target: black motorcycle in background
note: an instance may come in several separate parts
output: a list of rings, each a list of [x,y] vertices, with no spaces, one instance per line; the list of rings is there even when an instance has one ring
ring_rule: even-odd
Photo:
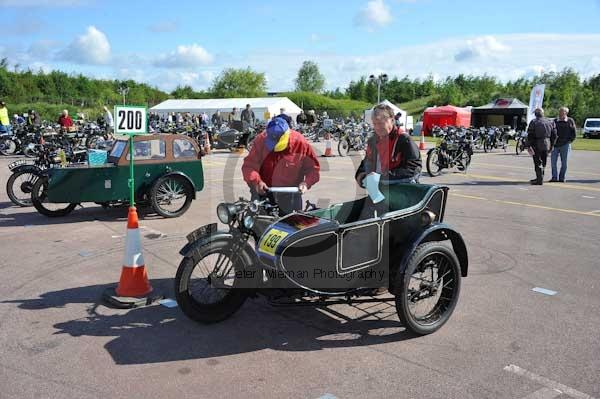
[[[458,132],[450,128],[447,132],[441,133],[441,140],[438,146],[428,151],[427,156],[426,166],[428,173],[431,177],[439,176],[443,169],[449,169],[455,167],[460,171],[466,172],[470,164],[473,153],[473,138],[462,131]]]

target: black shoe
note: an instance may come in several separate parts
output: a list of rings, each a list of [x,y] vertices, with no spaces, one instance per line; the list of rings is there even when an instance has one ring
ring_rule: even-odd
[[[538,179],[533,179],[535,180],[531,180],[530,183],[532,185],[543,185],[543,182],[541,181],[536,180]]]
[[[554,178],[553,177],[550,181],[549,179],[549,182],[558,182],[560,181]]]
[[[559,180],[557,181],[563,183],[567,182],[563,179],[564,180]]]

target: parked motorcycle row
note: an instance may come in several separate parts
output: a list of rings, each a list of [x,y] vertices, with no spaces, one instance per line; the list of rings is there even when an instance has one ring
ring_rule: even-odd
[[[73,149],[87,149],[105,146],[106,142],[109,138],[104,128],[92,122],[85,123],[77,130],[71,131],[63,129],[57,124],[51,124],[47,122],[43,122],[40,126],[30,126],[23,124],[17,125],[13,125],[11,131],[0,134],[0,154],[5,156],[21,154],[31,158],[37,157],[39,152],[44,144],[49,144],[55,147],[62,148],[66,151],[70,151]]]

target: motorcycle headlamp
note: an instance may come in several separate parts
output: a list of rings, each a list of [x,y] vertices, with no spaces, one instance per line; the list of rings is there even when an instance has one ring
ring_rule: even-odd
[[[217,206],[217,214],[218,218],[221,222],[225,224],[229,224],[235,216],[237,212],[237,209],[235,205],[226,203],[222,203]]]
[[[243,223],[245,228],[249,230],[250,229],[253,227],[254,223],[254,217],[250,215],[246,215],[244,218]]]

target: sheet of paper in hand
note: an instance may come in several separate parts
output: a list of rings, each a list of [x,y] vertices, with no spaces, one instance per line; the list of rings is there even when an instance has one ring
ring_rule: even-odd
[[[371,199],[375,204],[380,202],[384,200],[385,196],[380,192],[379,187],[379,183],[381,175],[377,173],[371,173],[365,177],[367,191]]]

